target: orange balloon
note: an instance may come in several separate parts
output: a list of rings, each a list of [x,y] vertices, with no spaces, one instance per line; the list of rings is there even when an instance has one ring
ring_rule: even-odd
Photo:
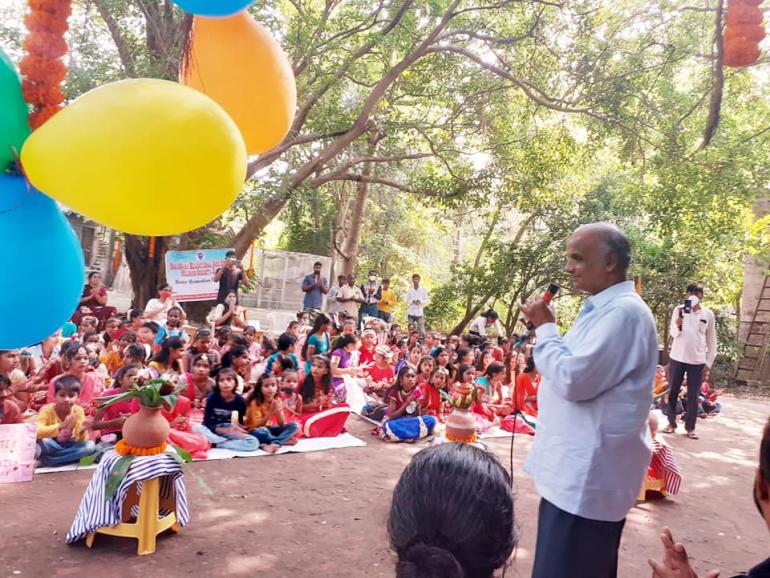
[[[287,134],[293,121],[296,107],[296,86],[293,71],[289,61],[279,45],[270,35],[266,28],[256,22],[245,11],[226,18],[206,18],[195,15],[190,46],[180,73],[180,82],[201,91],[223,107],[241,131],[249,154],[260,154],[275,148]]]

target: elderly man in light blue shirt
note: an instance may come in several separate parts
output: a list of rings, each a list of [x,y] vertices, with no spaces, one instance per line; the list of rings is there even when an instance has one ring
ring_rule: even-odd
[[[581,226],[568,241],[566,271],[572,276],[575,289],[591,294],[570,330],[561,338],[556,326],[553,309],[539,297],[520,307],[536,328],[537,344],[533,354],[543,379],[538,392],[538,431],[525,466],[541,496],[537,544],[533,578],[611,578],[617,575],[618,551],[626,514],[635,501],[651,458],[651,443],[647,423],[658,356],[657,336],[653,316],[626,277],[630,259],[630,242],[619,228],[606,222]]]

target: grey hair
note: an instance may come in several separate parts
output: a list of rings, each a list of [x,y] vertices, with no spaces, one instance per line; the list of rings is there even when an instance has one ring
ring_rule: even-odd
[[[609,252],[617,257],[618,263],[618,267],[623,273],[627,272],[631,262],[631,245],[629,240],[625,233],[615,224],[607,222],[599,222],[585,225],[580,229],[587,228],[598,234],[599,238]]]

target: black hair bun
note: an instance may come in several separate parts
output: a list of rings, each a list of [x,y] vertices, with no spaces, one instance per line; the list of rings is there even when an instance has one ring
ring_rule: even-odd
[[[409,548],[399,556],[399,560],[396,566],[396,578],[464,578],[465,574],[460,564],[451,552],[442,548],[421,543],[417,543]]]

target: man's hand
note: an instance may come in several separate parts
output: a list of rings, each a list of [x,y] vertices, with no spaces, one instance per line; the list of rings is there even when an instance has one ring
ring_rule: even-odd
[[[524,315],[536,328],[544,324],[555,322],[555,314],[553,309],[550,305],[546,303],[542,297],[536,297],[528,300],[526,304],[520,304],[519,309]]]
[[[652,578],[699,578],[689,563],[689,558],[683,545],[675,542],[669,528],[664,528],[661,537],[661,541],[664,547],[664,554],[663,563],[659,564],[653,560],[649,560],[648,562],[652,569]],[[719,578],[719,571],[713,570],[706,574],[704,578]]]

